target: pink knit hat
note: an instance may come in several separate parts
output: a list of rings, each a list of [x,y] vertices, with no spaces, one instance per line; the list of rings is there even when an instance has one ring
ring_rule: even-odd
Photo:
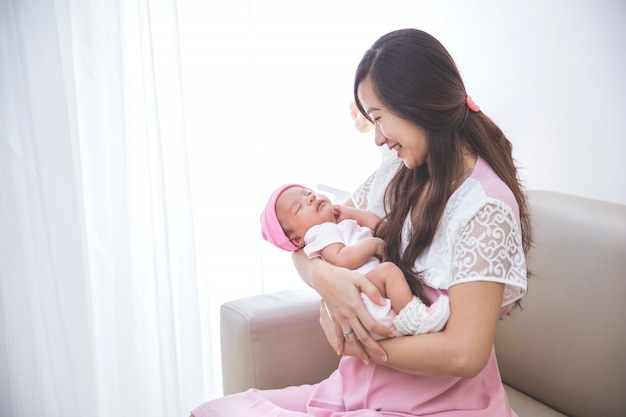
[[[310,188],[297,184],[288,184],[280,187],[272,193],[267,203],[265,208],[261,214],[261,227],[262,237],[267,241],[284,250],[292,252],[300,249],[289,240],[279,222],[276,213],[276,202],[280,195],[287,189],[293,187],[300,187],[308,190]]]

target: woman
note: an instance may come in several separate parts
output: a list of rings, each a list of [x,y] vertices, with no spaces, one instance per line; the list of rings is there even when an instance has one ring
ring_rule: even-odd
[[[440,332],[374,341],[369,332],[390,336],[387,330],[372,319],[358,296],[363,291],[373,300],[381,299],[380,293],[361,275],[297,253],[293,259],[302,278],[321,295],[332,318],[321,307],[321,322],[330,343],[342,356],[338,370],[320,384],[269,391],[252,390],[207,403],[193,411],[194,416],[430,416],[516,416],[509,406],[499,375],[493,344],[498,320],[512,309],[526,293],[526,253],[530,245],[529,214],[512,156],[511,145],[502,132],[469,98],[455,64],[443,46],[431,36],[416,29],[394,31],[380,38],[365,54],[357,69],[354,87],[355,100],[361,113],[375,124],[375,142],[396,152],[385,160],[372,177],[353,195],[352,201],[357,207],[369,209],[384,217],[375,232],[386,241],[385,256],[402,269],[414,294],[429,303],[440,294],[448,294],[451,312],[446,327]]]

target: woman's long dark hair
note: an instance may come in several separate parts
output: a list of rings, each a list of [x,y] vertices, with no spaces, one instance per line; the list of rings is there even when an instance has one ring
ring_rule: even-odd
[[[485,113],[470,111],[466,104],[467,93],[460,74],[452,58],[442,44],[429,34],[415,29],[403,29],[384,35],[366,52],[357,69],[354,86],[354,96],[357,107],[365,117],[370,118],[360,102],[357,93],[360,83],[369,77],[378,100],[392,113],[425,129],[428,145],[427,163],[413,169],[402,166],[392,180],[385,194],[386,221],[380,224],[376,233],[386,241],[386,256],[403,270],[414,294],[428,302],[423,293],[420,272],[414,269],[415,260],[430,245],[442,217],[445,206],[454,189],[453,182],[464,173],[464,152],[470,151],[482,157],[513,192],[519,206],[524,253],[528,253],[531,243],[530,217],[525,195],[512,154],[512,145],[498,126]],[[402,252],[402,227],[410,212],[414,230],[407,248]]]

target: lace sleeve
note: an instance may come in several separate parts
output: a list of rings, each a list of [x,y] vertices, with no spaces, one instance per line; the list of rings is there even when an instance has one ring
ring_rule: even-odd
[[[484,281],[499,282],[505,284],[505,289],[502,306],[507,306],[524,296],[526,292],[526,262],[522,244],[521,233],[516,220],[510,208],[501,202],[491,202],[482,207],[469,222],[463,230],[454,250],[451,286],[460,283],[476,281]]]
[[[402,161],[392,153],[384,157],[376,170],[352,195],[352,200],[356,207],[373,212],[383,218],[385,214],[384,205],[384,193],[389,183],[397,171]]]
[[[366,209],[368,205],[368,198],[371,188],[376,172],[374,172],[369,176],[367,180],[358,187],[354,192],[351,197],[354,204],[356,208],[362,209]]]

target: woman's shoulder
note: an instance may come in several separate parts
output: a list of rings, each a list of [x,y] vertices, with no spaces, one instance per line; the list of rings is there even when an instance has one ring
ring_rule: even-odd
[[[401,160],[392,153],[386,153],[383,157],[380,164],[371,176],[362,184],[358,188],[351,196],[352,200],[356,207],[373,212],[382,218],[385,214],[384,207],[384,195],[386,188],[401,164]]]
[[[478,156],[474,169],[469,179],[473,184],[474,191],[482,194],[485,201],[499,201],[505,204],[515,213],[519,212],[518,204],[512,191],[500,177],[495,172],[492,168],[482,157]]]
[[[470,218],[479,211],[488,206],[492,207],[496,206],[514,215],[519,223],[519,207],[512,191],[498,176],[492,168],[479,156],[473,171],[471,175],[455,192],[451,197],[446,208],[447,216],[460,215]]]

